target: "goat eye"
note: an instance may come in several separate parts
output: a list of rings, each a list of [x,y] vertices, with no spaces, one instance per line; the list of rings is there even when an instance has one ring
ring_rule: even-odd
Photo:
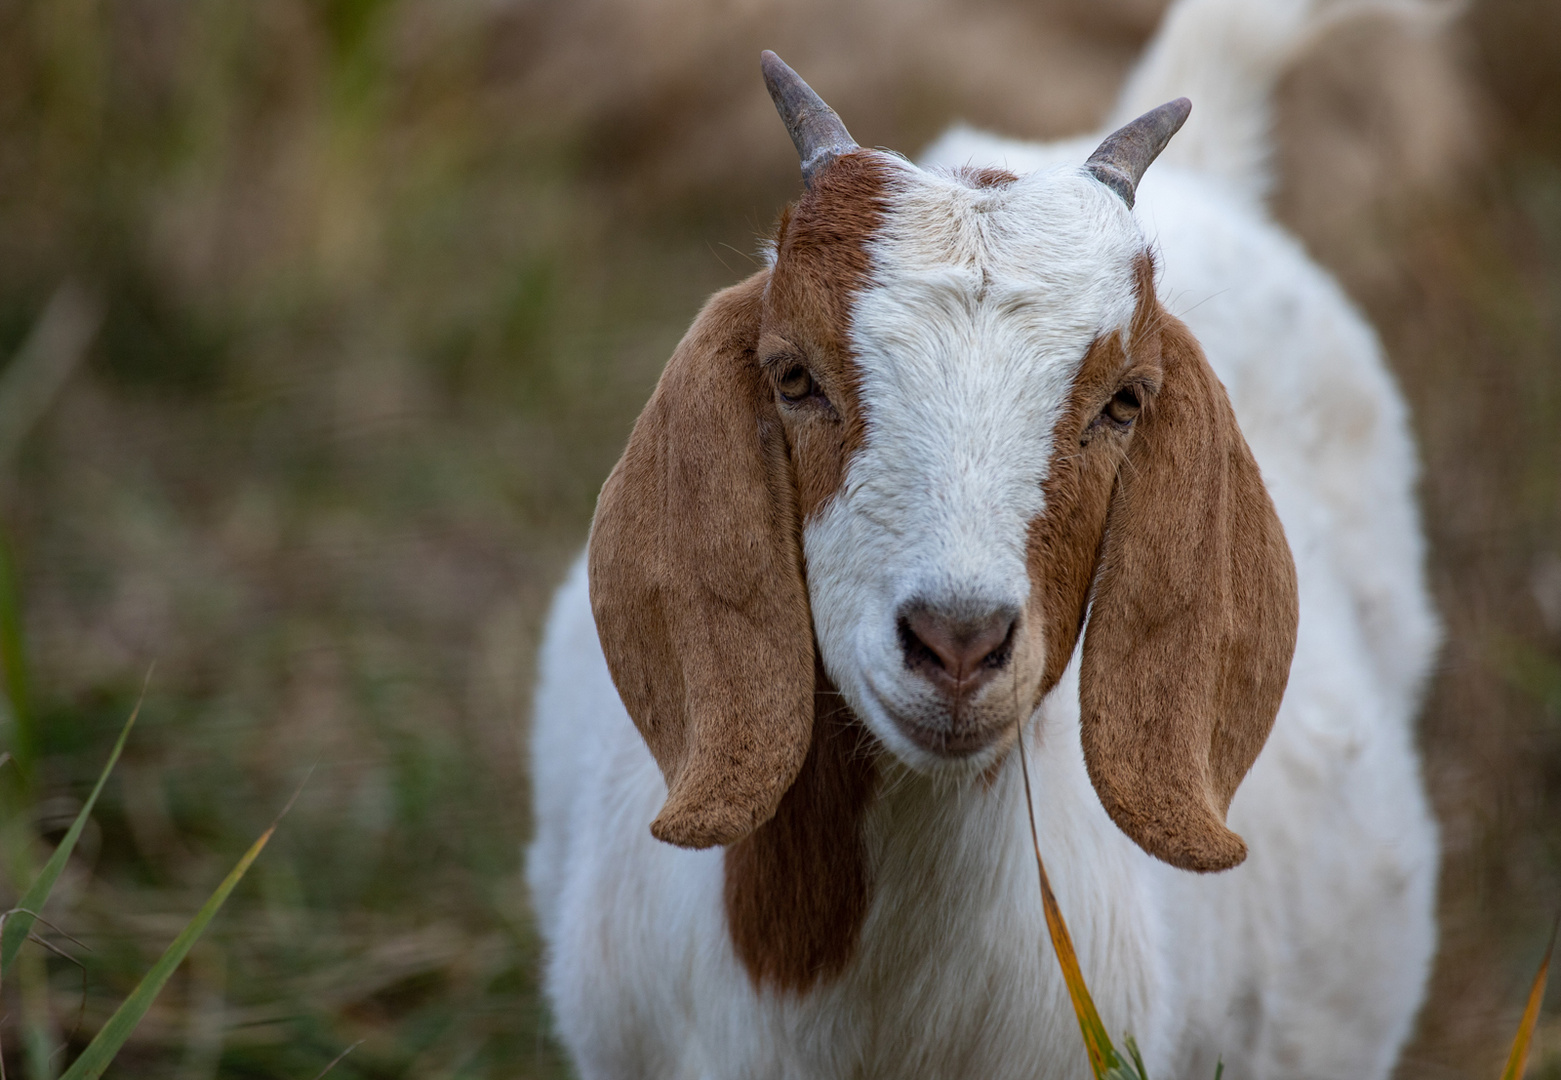
[[[1137,394],[1132,388],[1124,387],[1116,392],[1103,409],[1104,415],[1113,422],[1124,426],[1132,423],[1141,411],[1141,404]]]
[[[815,383],[807,369],[801,365],[792,365],[777,379],[777,387],[782,397],[789,402],[800,402],[815,392]]]

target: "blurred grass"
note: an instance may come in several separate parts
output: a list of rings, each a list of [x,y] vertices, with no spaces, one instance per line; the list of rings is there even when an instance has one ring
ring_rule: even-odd
[[[1374,286],[1351,280],[1383,334],[1411,402],[1426,469],[1423,493],[1433,550],[1432,579],[1449,634],[1422,725],[1429,777],[1443,828],[1442,950],[1420,1036],[1401,1075],[1495,1075],[1505,1048],[1491,1033],[1513,1030],[1561,890],[1561,717],[1555,695],[1561,664],[1561,340],[1561,7],[1496,0],[1475,6],[1466,22],[1470,69],[1486,96],[1486,137],[1493,151],[1454,200],[1414,209],[1397,227],[1393,271]],[[1529,1075],[1561,1075],[1561,1047],[1553,1019],[1541,1022]]]
[[[134,669],[156,656],[162,673],[133,746],[58,890],[70,930],[92,946],[85,1033],[95,1030],[201,898],[197,890],[265,824],[256,818],[311,760],[322,764],[283,837],[247,881],[119,1059],[119,1075],[314,1076],[352,1042],[365,1041],[334,1076],[559,1075],[536,995],[536,951],[517,877],[526,816],[517,735],[541,601],[588,517],[595,486],[614,452],[597,427],[627,424],[673,333],[627,339],[666,288],[613,268],[635,246],[571,221],[566,171],[498,114],[466,59],[484,50],[485,23],[432,26],[437,41],[404,43],[406,5],[103,5],[67,2],[0,7],[0,349],[20,349],[59,282],[74,276],[104,298],[100,341],[3,485],[34,661],[35,723],[13,713],[11,742],[34,767],[40,833],[49,839],[70,817],[134,690]],[[50,961],[54,1016],[72,1016],[80,990]],[[670,305],[691,305],[721,271],[717,262],[701,281],[675,282]],[[622,354],[641,357],[622,378]]]
[[[1029,136],[1086,124],[1153,24],[1160,0],[992,2],[955,13],[957,26],[1001,26],[1022,55],[1055,39],[1045,97],[996,78],[1021,60],[916,66],[946,39],[921,9],[882,27],[892,44],[839,51],[808,37],[834,26],[866,43],[867,16],[765,4],[719,11],[593,3],[400,0],[0,0],[0,361],[24,350],[67,282],[93,298],[101,319],[84,361],[0,470],[0,535],[10,540],[22,624],[0,638],[7,680],[27,679],[29,706],[7,718],[6,748],[27,764],[33,831],[53,843],[78,811],[153,658],[160,672],[131,743],[55,891],[57,922],[91,946],[82,1041],[100,1027],[312,762],[320,765],[290,818],[119,1056],[116,1076],[310,1078],[361,1039],[332,1077],[562,1077],[537,990],[538,953],[519,872],[528,823],[521,732],[537,636],[548,593],[584,536],[596,491],[669,351],[706,293],[749,272],[753,242],[796,189],[794,160],[751,71],[760,44],[813,52],[859,138],[911,151],[957,112]],[[1427,761],[1447,841],[1444,957],[1407,1076],[1495,1076],[1561,884],[1561,723],[1552,689],[1561,658],[1561,29],[1554,5],[1477,0],[1457,32],[1485,152],[1456,182],[1368,206],[1368,219],[1320,217],[1317,205],[1365,205],[1351,173],[1317,175],[1314,131],[1283,106],[1280,210],[1371,312],[1416,409],[1438,595],[1451,635],[1425,720]],[[1393,142],[1376,111],[1306,90],[1325,63],[1295,77],[1287,95],[1370,147]],[[80,1003],[80,974],[61,961],[39,959],[57,1040]],[[1561,1025],[1542,1016],[1530,1075],[1561,1075]],[[17,1049],[18,986],[5,985],[0,1024],[9,1075],[28,1075]]]
[[[216,914],[275,832],[276,821],[249,849],[152,968],[65,1071],[63,1080],[93,1080],[106,1070]],[[75,816],[61,841],[13,907],[0,916],[0,974],[11,976],[22,947],[30,940],[83,969],[83,996],[86,993],[85,968],[64,949],[31,932],[41,922],[76,947],[82,944],[40,915],[62,873],[125,746],[143,702],[138,701],[124,725],[90,795]],[[21,966],[24,1040],[28,1075],[53,1078],[58,1051],[49,1018],[50,1006],[46,976],[38,954],[30,952]],[[6,865],[25,872],[27,837],[12,829],[4,834]],[[15,713],[21,713],[19,681],[9,687]],[[14,820],[16,805],[8,806],[8,817]]]

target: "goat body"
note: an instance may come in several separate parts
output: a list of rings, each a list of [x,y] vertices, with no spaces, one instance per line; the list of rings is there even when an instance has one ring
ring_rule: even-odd
[[[699,533],[777,516],[773,551],[747,544],[734,557],[786,586],[695,567],[714,614],[672,651],[649,630],[602,651],[612,619],[609,570],[577,564],[556,598],[543,645],[532,742],[537,831],[527,868],[547,956],[546,987],[559,1030],[583,1077],[1086,1077],[1073,1010],[1047,941],[1011,720],[1019,712],[1033,773],[1033,811],[1048,868],[1101,1014],[1112,1034],[1133,1033],[1155,1078],[1212,1076],[1217,1057],[1246,1080],[1388,1075],[1420,1004],[1435,944],[1436,837],[1413,744],[1412,721],[1438,633],[1425,588],[1406,412],[1371,329],[1329,276],[1267,218],[1262,204],[1268,93],[1285,59],[1321,22],[1304,0],[1182,0],[1125,90],[1122,116],[1182,92],[1198,110],[1139,188],[1133,211],[1078,168],[1098,139],[1037,146],[955,129],[926,152],[923,171],[884,153],[848,147],[783,223],[772,268],[715,299],[679,353],[732,339],[731,354],[781,387],[756,424],[732,414],[765,469],[744,480],[721,458],[670,464],[661,443],[633,443],[603,499],[637,477],[688,473],[691,558],[722,564],[722,539]],[[1143,439],[1172,405],[1146,390],[1139,430],[1081,390],[1097,364],[1107,400],[1118,370],[1175,361],[1137,357],[1144,340],[1201,351],[1220,382],[1248,445],[1293,555],[1300,614],[1287,686],[1271,732],[1209,770],[1213,823],[1141,809],[1092,742],[1091,702],[1111,697],[1115,676],[1088,667],[1109,573],[1124,573],[1122,489],[1132,450],[1112,450],[1098,507],[1056,478],[1110,439]],[[653,686],[683,656],[682,694],[708,675],[734,699],[761,693],[758,716],[795,712],[784,732],[670,726]],[[974,598],[1010,622],[1002,645],[944,644],[902,613],[964,611]],[[1098,513],[1082,570],[1036,555],[1053,518]],[[713,392],[674,360],[641,424],[662,424],[664,440],[690,439],[666,402]],[[730,797],[715,816],[675,815],[673,794],[697,782]],[[696,754],[732,737],[760,775],[721,772]],[[753,499],[717,521],[693,520],[723,482]],[[944,709],[916,664],[971,692]],[[810,321],[775,337],[768,312],[790,302]],[[673,606],[674,574],[634,611]],[[823,258],[809,278],[787,277],[788,259]],[[722,661],[707,673],[686,659],[706,647]],[[690,423],[723,424],[719,402]],[[667,534],[641,522],[647,547]],[[1095,603],[1076,648],[1086,594]]]

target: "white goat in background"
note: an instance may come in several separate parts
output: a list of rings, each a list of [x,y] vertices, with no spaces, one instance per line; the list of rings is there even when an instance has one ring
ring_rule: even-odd
[[[1410,1029],[1433,956],[1437,847],[1410,727],[1438,632],[1425,590],[1405,410],[1371,331],[1334,282],[1267,218],[1262,204],[1269,92],[1285,60],[1324,18],[1304,0],[1186,0],[1175,7],[1125,90],[1119,120],[1181,93],[1197,107],[1154,170],[1144,171],[1188,115],[1185,100],[1153,109],[1106,138],[1037,147],[957,129],[930,149],[923,167],[854,143],[834,113],[771,53],[764,76],[801,154],[807,192],[781,219],[768,268],[712,298],[674,354],[599,502],[589,551],[558,595],[543,647],[533,738],[537,836],[528,861],[557,1026],[583,1077],[1077,1078],[1088,1074],[1071,1008],[1046,937],[1014,740],[1021,727],[1032,763],[1039,841],[1107,1028],[1135,1034],[1155,1079],[1211,1077],[1218,1057],[1241,1079],[1387,1076]]]

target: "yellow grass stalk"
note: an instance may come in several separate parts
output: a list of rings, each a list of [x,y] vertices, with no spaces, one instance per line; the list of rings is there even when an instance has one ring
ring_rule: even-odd
[[[1080,968],[1067,926],[1049,882],[1040,850],[1021,718],[1016,724],[1027,811],[1047,927],[1071,999],[1094,1076],[1099,1080],[1106,1080],[1114,1072],[1124,1069],[1124,1063],[1117,1053],[1099,1016]]]
[[[1117,1052],[1099,1015],[1085,981],[1060,907],[1050,885],[1040,850],[1034,812],[1031,784],[1021,718],[1016,720],[1017,741],[1033,848],[1048,931],[1067,987],[1095,1080],[1149,1080],[1138,1046],[1130,1034],[1124,1040],[1129,1056],[1126,1060]],[[1221,1060],[1217,1065],[1214,1080],[1222,1080],[1224,1066]]]
[[[1533,981],[1520,1025],[1512,1045],[1506,1065],[1501,1075],[1501,1080],[1520,1080],[1524,1073],[1532,1039],[1546,987],[1548,976],[1548,968],[1556,941],[1557,929],[1561,927],[1561,917],[1558,917],[1538,971]]]

